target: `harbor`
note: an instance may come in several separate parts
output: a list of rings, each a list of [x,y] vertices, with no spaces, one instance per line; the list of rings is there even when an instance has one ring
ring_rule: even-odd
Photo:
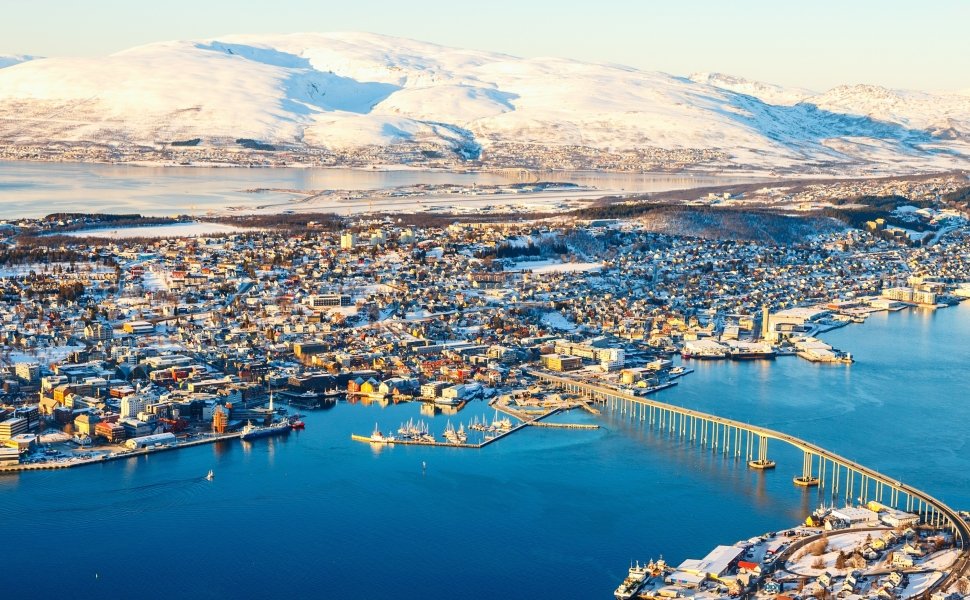
[[[440,436],[446,441],[439,441],[424,427],[410,423],[401,427],[396,435],[383,433],[376,425],[373,433],[368,436],[356,434],[350,435],[353,441],[379,445],[407,445],[475,449],[480,449],[528,427],[543,427],[556,429],[599,430],[599,425],[591,424],[546,422],[547,418],[557,414],[580,408],[596,411],[583,402],[567,402],[539,414],[529,413],[509,408],[508,403],[496,401],[488,405],[496,410],[496,416],[490,425],[485,425],[485,419],[479,421],[475,420],[469,424],[468,430],[480,432],[482,436],[479,442],[470,442],[463,422],[456,431],[449,420],[444,433]],[[500,420],[497,416],[498,411],[510,415],[520,421],[515,425],[507,418]]]

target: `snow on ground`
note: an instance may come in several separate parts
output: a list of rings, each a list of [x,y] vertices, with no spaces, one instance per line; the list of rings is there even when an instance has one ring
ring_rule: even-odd
[[[211,235],[232,234],[247,231],[247,229],[217,223],[201,222],[168,224],[140,227],[130,227],[110,229],[106,228],[77,230],[64,234],[72,237],[101,236],[115,238],[154,237],[191,237]]]
[[[147,291],[167,291],[169,286],[166,280],[166,276],[162,273],[156,272],[153,268],[145,271],[142,277],[142,288]]]
[[[71,352],[82,350],[84,346],[58,346],[54,347],[38,348],[23,351],[16,351],[10,352],[8,358],[12,363],[31,362],[35,362],[46,365],[64,360]]]
[[[576,262],[564,263],[558,260],[550,259],[551,260],[533,261],[519,261],[514,263],[511,268],[506,269],[506,271],[516,271],[529,270],[536,274],[540,274],[558,272],[583,272],[598,271],[602,269],[602,263],[580,262]]]
[[[939,579],[944,576],[942,572],[912,574],[908,575],[909,583],[899,595],[902,598],[909,598],[921,594],[925,591]]]
[[[834,574],[846,574],[852,569],[835,569],[834,566],[840,551],[847,553],[864,545],[867,536],[878,537],[881,531],[861,530],[835,534],[830,532],[827,538],[828,543],[826,553],[820,556],[815,556],[809,552],[799,550],[805,553],[800,556],[796,552],[795,557],[786,564],[786,569],[793,573],[816,576],[827,570]],[[811,566],[821,557],[826,567],[819,569]]]
[[[970,149],[963,140],[970,129],[970,97],[963,94],[908,92],[869,86],[842,86],[819,95],[717,74],[688,78],[620,66],[554,58],[526,58],[452,48],[412,40],[362,33],[316,33],[310,34],[229,36],[218,39],[153,43],[102,57],[38,59],[0,70],[0,137],[21,143],[60,141],[122,141],[147,144],[201,137],[203,144],[232,145],[238,137],[291,145],[294,140],[334,148],[426,142],[474,153],[497,142],[533,143],[551,147],[569,145],[609,149],[651,148],[713,150],[726,154],[720,163],[800,168],[806,163],[860,159],[885,165],[908,158],[907,167],[963,166]]]
[[[554,329],[565,331],[573,331],[577,329],[577,325],[568,319],[559,311],[551,311],[543,314],[541,320],[543,324]]]
[[[0,267],[0,278],[13,277],[19,277],[27,275],[32,271],[37,274],[52,274],[57,266],[66,271],[71,268],[70,263],[64,262],[56,263],[30,263],[15,265],[7,265]],[[76,263],[74,269],[80,273],[103,273],[111,271],[112,267],[87,263]]]

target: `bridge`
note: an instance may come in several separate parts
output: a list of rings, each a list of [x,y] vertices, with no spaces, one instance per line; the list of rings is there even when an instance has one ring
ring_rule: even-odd
[[[947,579],[953,580],[970,568],[968,561],[970,526],[957,511],[924,492],[802,439],[767,428],[738,421],[641,397],[597,384],[536,370],[527,370],[526,373],[562,390],[601,402],[616,411],[655,428],[714,451],[740,459],[743,455],[749,467],[755,469],[772,469],[776,463],[768,457],[768,440],[783,442],[803,452],[801,473],[792,482],[801,487],[815,487],[830,493],[833,500],[842,498],[847,505],[855,501],[865,503],[871,500],[918,515],[923,523],[952,533],[957,547],[963,549],[962,558]]]

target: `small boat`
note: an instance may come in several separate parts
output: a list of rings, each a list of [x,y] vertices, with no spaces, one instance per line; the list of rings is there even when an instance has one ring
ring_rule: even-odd
[[[374,443],[392,443],[397,439],[392,435],[384,435],[379,429],[377,424],[375,422],[375,427],[374,431],[368,440]]]
[[[214,478],[214,474],[213,470],[210,469],[207,474],[205,478],[207,480],[212,481]]]
[[[295,419],[297,420],[292,421],[290,425],[292,429],[301,429],[299,430],[305,429],[305,422],[300,419]]]

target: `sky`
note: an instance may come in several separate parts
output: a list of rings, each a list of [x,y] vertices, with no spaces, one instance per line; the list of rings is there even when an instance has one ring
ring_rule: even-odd
[[[970,90],[970,38],[965,31],[970,19],[970,0],[772,0],[477,0],[151,0],[1,0],[3,17],[0,27],[0,54],[27,54],[43,56],[97,56],[156,41],[209,38],[232,33],[283,33],[317,31],[363,31],[407,37],[446,45],[526,56],[552,56],[621,64],[685,76],[697,72],[721,72],[750,79],[822,91],[841,84],[868,83],[890,87],[931,90]]]

